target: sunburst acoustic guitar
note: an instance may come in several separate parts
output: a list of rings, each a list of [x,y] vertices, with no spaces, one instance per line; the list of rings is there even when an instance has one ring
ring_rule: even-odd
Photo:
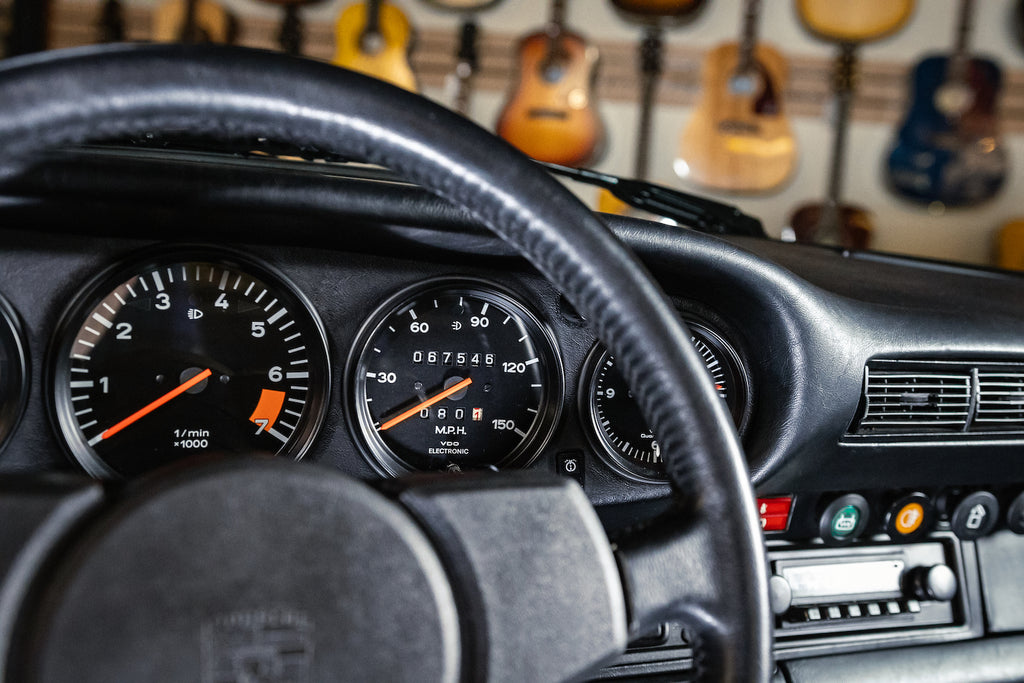
[[[601,153],[604,139],[604,127],[595,107],[593,90],[598,54],[581,36],[564,28],[565,0],[553,0],[551,20],[544,30],[525,37],[519,44],[519,75],[517,83],[500,114],[496,126],[497,134],[534,159],[567,166],[580,166],[592,163]]]

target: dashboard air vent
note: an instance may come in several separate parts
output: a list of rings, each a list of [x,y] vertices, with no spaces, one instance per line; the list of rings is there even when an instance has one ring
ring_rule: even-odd
[[[921,432],[960,432],[966,429],[971,413],[972,378],[970,372],[902,372],[868,368],[866,372],[864,413],[855,431],[860,434],[908,433]]]
[[[973,424],[975,429],[1002,430],[1024,430],[1024,373],[998,372],[989,372],[979,371],[977,375],[978,387],[978,398],[977,409]]]

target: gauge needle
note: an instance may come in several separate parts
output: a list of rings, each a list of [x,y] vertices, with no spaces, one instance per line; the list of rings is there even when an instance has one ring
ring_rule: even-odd
[[[102,439],[109,438],[117,433],[198,384],[212,375],[211,369],[207,368],[201,372],[129,416],[106,430],[101,435]]]
[[[468,377],[433,396],[423,401],[384,423],[379,429],[379,431],[385,431],[395,426],[416,414],[423,409],[429,407],[469,386],[472,382],[472,378]]]

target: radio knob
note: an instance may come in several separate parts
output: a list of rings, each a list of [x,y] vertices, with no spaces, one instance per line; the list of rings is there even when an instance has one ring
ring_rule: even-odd
[[[772,575],[769,581],[770,603],[773,612],[777,615],[781,615],[787,612],[792,604],[792,590],[789,583],[784,577],[777,575]]]
[[[920,600],[949,601],[957,594],[958,582],[955,574],[946,564],[937,564],[930,566],[916,567],[909,572],[908,592]]]

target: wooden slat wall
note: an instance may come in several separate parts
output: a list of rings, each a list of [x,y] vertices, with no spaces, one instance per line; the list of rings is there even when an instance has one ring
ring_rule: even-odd
[[[902,118],[907,102],[907,73],[910,65],[869,60],[860,65],[857,95],[852,114],[854,121],[895,122]],[[820,117],[828,102],[831,62],[826,59],[789,54],[790,77],[785,99],[792,116]],[[622,42],[598,42],[602,60],[597,87],[598,98],[608,101],[636,102],[639,98],[635,44]],[[682,106],[694,105],[699,94],[702,50],[672,45],[666,51],[663,76],[658,94],[658,104]],[[484,22],[481,34],[480,69],[475,85],[479,90],[505,92],[515,75],[514,47],[518,36],[492,32]],[[453,68],[457,39],[455,32],[425,30],[418,33],[411,61],[422,85],[439,88]],[[63,0],[54,4],[50,39],[55,48],[95,42],[99,1]],[[1014,133],[1024,132],[1024,71],[1006,71],[1001,108],[1004,131]],[[276,48],[277,22],[263,18],[239,17],[239,42],[252,47]],[[305,54],[325,61],[333,55],[333,23],[307,21],[305,27]],[[147,40],[150,34],[150,9],[133,6],[126,10],[127,35],[130,40]],[[0,0],[1,11],[10,0]]]

